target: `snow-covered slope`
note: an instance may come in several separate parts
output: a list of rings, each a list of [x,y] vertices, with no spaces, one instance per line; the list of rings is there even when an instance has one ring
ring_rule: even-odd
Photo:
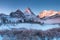
[[[49,11],[45,10],[41,12],[38,16],[38,17],[42,19],[44,24],[60,24],[60,20],[59,22],[60,18],[60,12],[52,10],[47,10]]]
[[[29,40],[27,39],[31,40],[29,39],[36,40],[49,40],[47,39],[52,40],[58,40],[56,39],[60,40],[60,35],[57,34],[60,32],[59,30],[60,26],[58,25],[44,25],[34,24],[22,23],[20,24],[13,24],[15,25],[11,24],[1,25],[0,28],[0,40],[19,40],[17,39],[21,40],[25,39],[23,40]],[[55,27],[56,29],[57,30],[54,29]]]
[[[44,24],[59,24],[60,26],[60,17],[56,18],[48,19],[44,20]]]
[[[57,25],[45,25],[35,24],[31,23],[33,24],[29,23],[21,23],[19,24],[4,24],[0,26],[0,30],[8,29],[9,30],[13,28],[23,28],[30,29],[43,30],[44,31],[49,29],[58,28],[60,27],[57,23]]]

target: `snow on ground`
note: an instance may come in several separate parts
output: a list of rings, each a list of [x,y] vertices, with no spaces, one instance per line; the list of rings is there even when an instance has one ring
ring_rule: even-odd
[[[0,34],[0,40],[4,39],[3,38]]]
[[[43,25],[37,24],[25,23],[22,23],[18,24],[5,24],[4,26],[4,24],[0,26],[0,30],[5,30],[6,29],[11,30],[13,28],[21,28],[32,29],[43,30],[43,31],[54,28],[59,28],[60,26],[56,24],[57,25]],[[3,38],[0,34],[0,40],[4,40],[5,38],[8,39],[10,38],[5,36]],[[60,40],[60,38],[56,39],[58,38],[54,38],[51,40]],[[41,40],[41,38],[37,37],[39,39],[37,40]],[[44,39],[47,40],[47,38]]]
[[[2,25],[0,26],[0,30],[2,30],[6,29],[11,30],[13,28],[21,28],[32,29],[43,30],[43,31],[54,28],[59,28],[60,26],[58,24],[54,25],[45,25],[35,24],[31,23],[33,24],[29,23],[21,23],[19,24],[8,24]]]

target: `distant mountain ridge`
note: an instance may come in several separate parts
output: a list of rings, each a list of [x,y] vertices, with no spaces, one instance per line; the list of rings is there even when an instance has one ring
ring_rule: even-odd
[[[49,11],[45,10],[43,11],[40,13],[39,13],[38,17],[40,18],[51,17],[58,15],[60,16],[60,12],[59,12],[52,10],[47,10]]]
[[[20,23],[32,23],[45,24],[55,24],[59,23],[60,25],[60,20],[59,22],[60,18],[60,12],[59,12],[52,10],[47,10],[49,11],[45,10],[40,13],[38,13],[40,14],[36,16],[32,11],[30,8],[26,8],[24,12],[23,12],[19,9],[14,12],[11,12],[10,15],[0,14],[0,25],[3,24],[10,24],[10,23],[14,24],[17,23],[15,24]],[[57,19],[57,20],[56,21],[56,19]],[[53,21],[53,22],[52,23],[52,21]]]

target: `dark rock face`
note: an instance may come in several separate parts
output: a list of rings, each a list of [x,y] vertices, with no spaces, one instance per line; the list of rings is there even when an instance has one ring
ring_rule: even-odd
[[[24,17],[24,16],[23,12],[18,9],[16,12],[11,12],[10,15],[12,17],[16,17],[21,18],[19,17]]]
[[[53,28],[55,29],[45,30],[47,31],[37,30],[33,30],[21,29],[17,29],[19,30],[15,29],[9,30],[0,31],[0,35],[2,36],[3,40],[55,40],[53,39],[58,40],[60,40],[59,37],[60,39],[60,28]]]
[[[7,20],[9,19],[6,19],[8,15],[2,14],[0,14],[0,24],[7,23]]]

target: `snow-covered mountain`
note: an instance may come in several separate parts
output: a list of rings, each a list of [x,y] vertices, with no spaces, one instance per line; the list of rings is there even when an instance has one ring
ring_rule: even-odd
[[[20,10],[14,11],[16,12],[11,12],[10,15],[0,14],[0,26],[1,24],[0,29],[0,40],[60,40],[60,12],[56,12],[51,10],[49,11],[45,10],[41,13],[42,14],[38,16],[38,17],[33,13],[30,8],[28,8],[24,11],[26,12],[21,12]],[[39,25],[43,23],[44,23],[46,23],[43,25]],[[51,25],[44,25],[46,24],[51,24]],[[46,18],[44,19],[40,19],[41,18]],[[52,25],[54,24],[55,24],[57,25]],[[39,24],[38,25],[38,23],[39,23]],[[58,26],[58,24],[59,24],[59,25]],[[39,17],[40,16],[40,18]]]
[[[40,19],[44,20],[44,22],[43,20],[44,24],[60,24],[60,20],[59,22],[60,18],[60,12],[52,10],[47,10],[49,11],[45,10],[41,12],[38,16]]]
[[[14,23],[12,24],[19,23],[33,23],[46,24],[58,24],[56,23],[60,24],[60,20],[59,22],[60,18],[60,12],[59,12],[52,10],[47,11],[47,10],[42,11],[38,16],[38,17],[34,14],[30,8],[26,8],[24,12],[20,11],[19,9],[14,12],[11,12],[10,15],[0,14],[0,24],[6,23],[4,24],[9,23]],[[53,21],[53,22],[52,23],[52,21]]]
[[[14,24],[19,23],[37,23],[41,24],[41,22],[42,22],[40,18],[36,17],[36,15],[32,12],[30,8],[27,8],[24,13],[21,11],[19,9],[14,12],[11,12],[10,15],[0,14],[1,18],[0,16],[0,24],[9,24],[7,23],[11,24],[10,23]]]
[[[32,12],[30,8],[26,8],[25,13],[24,11],[25,19],[28,23],[29,21],[32,22],[41,23],[41,22],[40,18],[36,17],[36,15]]]
[[[49,11],[45,10],[41,12],[38,16],[40,18],[50,17],[55,15],[58,14],[58,15],[60,14],[56,11],[52,10],[47,10]]]

